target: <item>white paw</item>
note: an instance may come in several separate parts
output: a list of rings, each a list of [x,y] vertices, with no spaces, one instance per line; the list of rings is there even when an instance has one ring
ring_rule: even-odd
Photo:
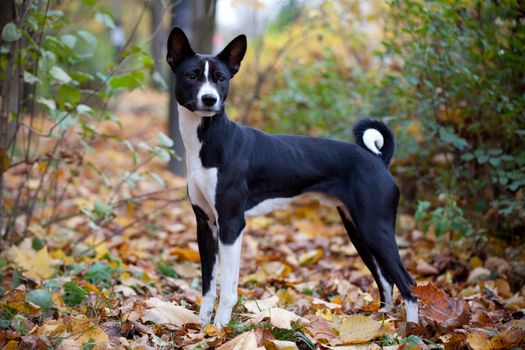
[[[223,327],[227,325],[230,321],[232,310],[233,307],[228,307],[224,305],[220,304],[216,315],[214,320],[214,324],[218,327]]]
[[[206,299],[208,298],[204,298],[201,305],[199,313],[199,324],[203,327],[211,323],[211,321],[213,309],[214,302],[211,300]]]

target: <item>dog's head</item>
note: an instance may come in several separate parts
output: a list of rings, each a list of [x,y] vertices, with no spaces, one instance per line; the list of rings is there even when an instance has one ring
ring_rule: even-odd
[[[245,35],[240,35],[233,39],[218,55],[203,55],[197,54],[193,51],[185,34],[182,29],[175,27],[171,32],[168,40],[167,61],[175,75],[175,96],[178,103],[193,112],[201,116],[212,116],[222,111],[229,91],[229,81],[238,71],[247,47],[247,41]]]

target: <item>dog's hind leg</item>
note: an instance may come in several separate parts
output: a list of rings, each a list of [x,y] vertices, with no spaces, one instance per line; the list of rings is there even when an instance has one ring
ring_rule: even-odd
[[[348,202],[348,207],[355,224],[356,241],[362,242],[373,258],[373,263],[378,269],[379,283],[394,283],[398,288],[405,302],[406,318],[409,322],[418,322],[418,312],[416,299],[413,295],[411,288],[416,283],[406,270],[401,260],[398,247],[395,238],[395,219],[399,193],[395,184],[383,181],[379,184],[372,184],[371,188],[381,188],[381,192],[377,192],[372,196],[362,188],[355,187],[351,198]]]
[[[381,271],[379,266],[363,240],[359,238],[359,235],[348,211],[342,207],[337,207],[338,211],[348,235],[361,258],[372,274],[378,287],[381,301],[381,306],[387,309],[391,309],[392,304],[393,281],[387,280]]]

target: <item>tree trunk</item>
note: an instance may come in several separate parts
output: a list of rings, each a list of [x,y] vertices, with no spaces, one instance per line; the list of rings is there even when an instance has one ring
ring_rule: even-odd
[[[163,52],[163,46],[165,45],[163,32],[162,29],[162,20],[164,8],[163,1],[161,0],[153,0],[151,4],[151,30],[152,36],[151,45],[151,51],[154,62],[154,66],[153,73],[157,73],[164,77],[162,66],[163,68],[162,62],[164,61]],[[154,80],[152,85],[156,88],[161,88]]]
[[[184,30],[188,37],[194,50],[200,53],[211,53],[213,46],[213,37],[215,25],[216,0],[196,0],[192,1],[183,0],[176,1],[172,9],[172,18],[171,25],[180,27]],[[174,94],[174,81],[173,74],[171,74],[170,83],[170,111],[168,127],[169,127],[169,136],[174,140],[176,153],[182,160],[172,158],[169,163],[169,169],[178,175],[184,176],[186,172],[184,158],[184,149],[178,125],[178,119],[177,104]]]

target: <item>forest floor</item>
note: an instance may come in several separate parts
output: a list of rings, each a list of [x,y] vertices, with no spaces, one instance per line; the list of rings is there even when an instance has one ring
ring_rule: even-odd
[[[403,304],[396,290],[395,307],[389,311],[380,309],[378,292],[372,277],[346,235],[335,209],[322,207],[313,197],[296,199],[291,209],[277,211],[268,216],[249,219],[244,237],[238,301],[230,326],[220,329],[212,325],[202,328],[196,323],[201,297],[200,268],[193,213],[186,197],[185,180],[169,173],[160,161],[153,161],[146,166],[164,180],[157,183],[141,182],[134,188],[124,187],[119,196],[135,198],[122,202],[113,212],[111,220],[97,227],[90,226],[83,215],[75,215],[49,227],[36,219],[27,238],[12,246],[3,245],[0,260],[0,347],[6,349],[24,348],[93,349],[308,349],[369,349],[388,348],[423,349],[438,348],[503,349],[525,347],[525,289],[521,285],[525,268],[525,251],[522,246],[510,245],[502,241],[467,238],[458,242],[421,232],[412,215],[399,214],[397,241],[405,264],[418,283],[414,291],[419,298],[420,324],[405,324]],[[123,95],[115,109],[123,128],[108,123],[100,126],[107,134],[117,134],[135,143],[156,139],[157,132],[166,130],[167,95],[148,91]],[[103,180],[93,171],[83,171],[68,187],[61,206],[73,212],[107,195]],[[116,141],[109,139],[92,145],[94,151],[86,155],[84,161],[93,160],[109,174],[120,174],[130,167],[129,151]]]

